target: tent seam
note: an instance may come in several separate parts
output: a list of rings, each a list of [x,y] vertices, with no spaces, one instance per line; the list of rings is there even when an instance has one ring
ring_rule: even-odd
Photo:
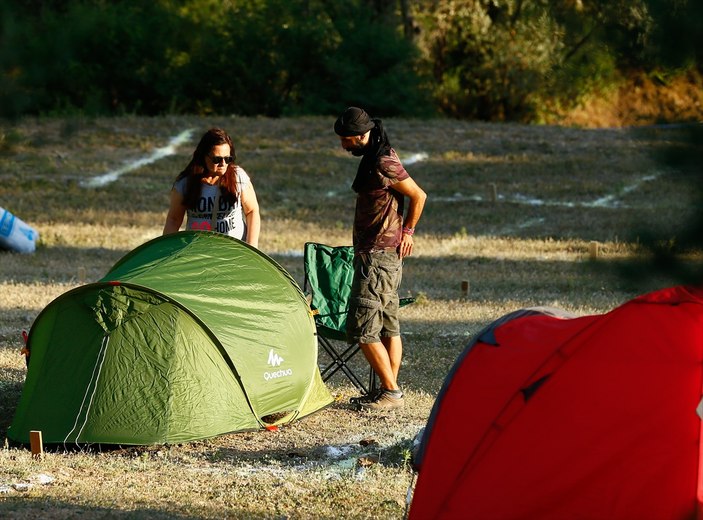
[[[66,444],[68,438],[78,425],[79,418],[82,412],[88,394],[92,383],[93,386],[93,391],[89,402],[85,412],[84,420],[76,437],[75,443],[78,444],[78,440],[88,420],[89,413],[95,393],[97,389],[97,385],[105,358],[105,354],[109,340],[109,335],[105,335],[104,337],[99,355],[93,370],[93,374],[89,383],[80,406],[73,426],[64,439],[63,443]],[[98,374],[95,373],[96,368],[98,368]]]

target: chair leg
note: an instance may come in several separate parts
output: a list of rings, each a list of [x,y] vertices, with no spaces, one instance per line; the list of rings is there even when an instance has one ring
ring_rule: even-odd
[[[347,363],[360,349],[358,344],[350,346],[340,353],[325,337],[318,336],[319,342],[331,359],[331,364],[325,367],[321,372],[323,381],[329,380],[337,371],[341,370],[354,386],[364,395],[369,393],[369,389],[355,373],[350,368]]]
[[[368,393],[374,393],[380,387],[380,383],[376,373],[371,366],[369,369],[369,379],[368,386],[369,390]]]

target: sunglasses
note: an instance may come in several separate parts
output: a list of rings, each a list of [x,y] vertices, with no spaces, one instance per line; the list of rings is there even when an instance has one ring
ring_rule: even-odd
[[[209,156],[210,160],[215,164],[219,165],[225,163],[225,164],[229,164],[233,162],[234,158],[231,156]]]

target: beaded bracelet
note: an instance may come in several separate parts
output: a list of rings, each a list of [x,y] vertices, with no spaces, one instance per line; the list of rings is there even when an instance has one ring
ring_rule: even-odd
[[[404,227],[402,229],[402,233],[410,236],[414,235],[415,230],[414,228]]]

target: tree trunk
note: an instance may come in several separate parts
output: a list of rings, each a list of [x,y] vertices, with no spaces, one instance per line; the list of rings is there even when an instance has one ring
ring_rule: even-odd
[[[410,0],[400,0],[401,16],[402,16],[404,33],[406,40],[413,42],[415,38],[415,33],[414,22],[411,11]]]

